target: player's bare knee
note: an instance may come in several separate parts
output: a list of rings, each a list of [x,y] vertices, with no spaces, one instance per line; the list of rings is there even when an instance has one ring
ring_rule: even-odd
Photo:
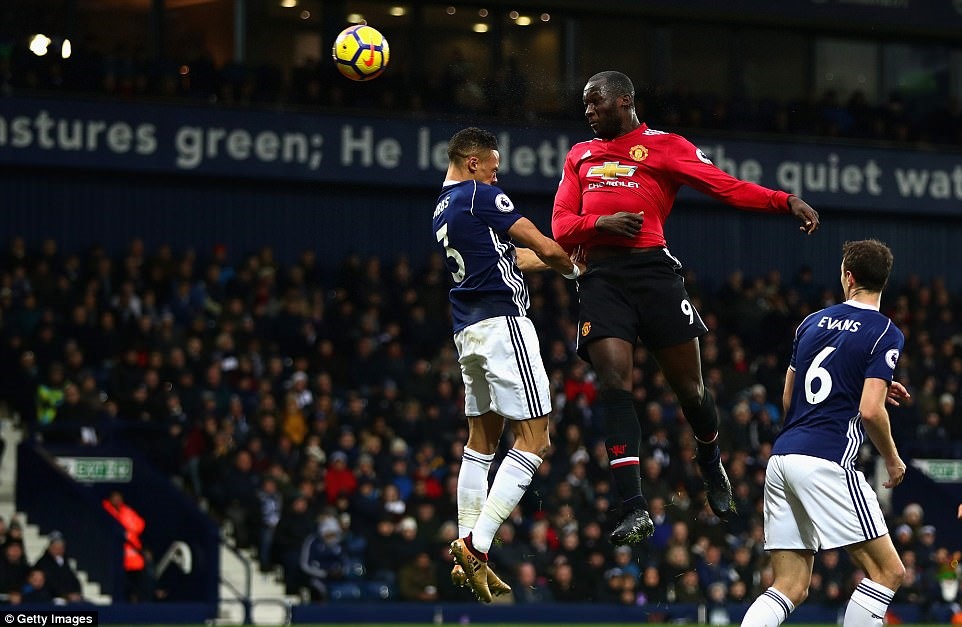
[[[532,449],[530,452],[542,458],[544,458],[548,451],[550,443],[547,433],[543,438],[537,438],[533,444]]]
[[[547,440],[536,440],[534,441],[515,441],[514,448],[518,450],[536,455],[542,458],[546,455],[549,447]]]
[[[807,599],[809,592],[810,581],[789,579],[776,579],[773,583],[773,587],[791,601],[795,607],[800,606]]]
[[[626,382],[626,376],[616,370],[608,370],[602,370],[597,373],[597,378],[600,390],[604,391],[615,390],[623,390],[630,391],[631,387],[630,382]]]
[[[881,579],[883,580],[876,582],[885,586],[891,590],[896,590],[901,586],[906,570],[900,559],[893,564],[883,569]]]
[[[517,438],[514,444],[514,448],[524,452],[531,453],[543,458],[546,454],[550,445],[548,433],[540,434],[530,435],[525,438]]]
[[[797,589],[795,597],[791,599],[796,608],[797,607],[805,602],[809,594],[809,590],[808,587]]]
[[[679,402],[683,406],[697,406],[701,404],[705,394],[705,387],[703,383],[699,381],[691,381],[678,385],[679,389],[674,390]]]
[[[512,425],[512,431],[515,435],[514,448],[527,453],[531,453],[543,458],[547,452],[550,445],[550,438],[547,420],[543,419],[534,419],[543,422],[541,426],[534,422],[527,424],[517,422]]]

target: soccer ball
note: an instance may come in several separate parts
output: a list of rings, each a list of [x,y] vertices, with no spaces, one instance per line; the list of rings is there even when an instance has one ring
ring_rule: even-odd
[[[365,24],[350,26],[344,30],[338,35],[333,44],[332,55],[340,73],[351,80],[360,81],[366,81],[377,77],[383,72],[388,63],[390,54],[388,42],[379,31]]]

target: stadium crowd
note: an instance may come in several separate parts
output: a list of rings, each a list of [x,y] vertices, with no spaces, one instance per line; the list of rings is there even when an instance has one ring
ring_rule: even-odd
[[[35,243],[14,237],[0,254],[0,396],[26,433],[43,441],[88,445],[121,438],[132,443],[216,518],[239,546],[255,552],[265,573],[281,572],[288,592],[316,600],[387,597],[411,601],[470,600],[470,592],[451,585],[448,543],[456,537],[456,480],[465,435],[459,366],[449,332],[446,267],[438,255],[417,268],[408,260],[349,255],[335,268],[324,265],[310,249],[284,264],[270,247],[239,255],[221,245],[205,253],[133,240],[115,257],[102,247],[64,252],[53,239]],[[739,514],[723,524],[704,503],[700,476],[693,462],[693,440],[661,373],[643,347],[636,350],[634,395],[644,432],[643,477],[656,532],[648,544],[615,550],[606,540],[615,516],[592,371],[574,355],[574,294],[572,284],[549,272],[529,275],[532,309],[554,393],[551,449],[521,504],[502,527],[491,558],[496,570],[513,584],[515,603],[597,601],[663,608],[672,601],[720,605],[748,600],[772,583],[762,544],[761,497],[765,464],[781,420],[781,386],[795,327],[806,314],[838,298],[838,285],[802,267],[787,280],[777,271],[751,278],[734,271],[722,285],[705,285],[689,272],[686,285],[711,331],[701,344],[705,376],[722,414],[723,455],[733,484]],[[912,391],[913,399],[890,413],[902,455],[962,458],[962,295],[951,292],[940,278],[913,277],[886,290],[882,308],[905,332],[906,346],[896,377]],[[944,545],[917,504],[892,513],[889,524],[908,570],[896,600],[944,612],[943,581],[957,578],[958,555]],[[844,604],[860,575],[838,550],[817,557],[809,603]]]
[[[483,119],[522,120],[527,124],[564,121],[581,122],[583,115],[578,94],[561,94],[559,85],[538,85],[546,97],[536,98],[534,85],[516,57],[507,58],[501,68],[484,78],[456,48],[433,75],[416,77],[396,70],[379,77],[376,88],[346,81],[326,59],[308,58],[288,71],[271,64],[243,64],[231,61],[218,65],[201,50],[179,59],[150,59],[143,49],[120,45],[110,50],[100,50],[94,41],[84,41],[67,61],[52,54],[39,58],[20,46],[0,46],[0,95],[86,95],[124,100],[179,101],[231,107],[289,107],[380,114],[387,110],[417,117],[437,116],[475,123]],[[939,145],[962,145],[962,103],[949,99],[937,106],[916,107],[906,95],[895,90],[874,103],[858,88],[844,99],[832,88],[804,99],[730,98],[680,85],[639,85],[639,116],[661,126],[694,130],[717,130]],[[555,108],[535,107],[535,101],[566,104]]]

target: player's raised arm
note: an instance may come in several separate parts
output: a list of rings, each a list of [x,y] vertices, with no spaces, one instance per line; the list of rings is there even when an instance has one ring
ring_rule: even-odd
[[[783,191],[770,189],[752,182],[741,180],[716,167],[701,150],[680,136],[673,136],[676,158],[670,162],[675,176],[678,181],[716,199],[738,208],[765,212],[790,213],[802,222],[800,229],[803,233],[812,234],[820,225],[818,212],[800,198]]]
[[[518,266],[522,271],[543,269],[548,267],[571,279],[577,278],[581,274],[581,270],[558,243],[544,235],[529,219],[522,217],[514,223],[508,231],[511,238],[526,247],[530,253],[524,253],[519,248],[517,260]],[[531,252],[544,265],[540,266],[532,259]]]

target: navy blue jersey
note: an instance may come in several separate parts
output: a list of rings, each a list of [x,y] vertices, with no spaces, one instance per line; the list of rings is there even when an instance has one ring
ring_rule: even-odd
[[[506,232],[522,216],[516,212],[513,203],[499,188],[483,183],[469,180],[443,186],[433,217],[433,227],[437,243],[443,249],[447,265],[455,284],[448,294],[452,305],[453,332],[485,319],[500,316],[525,316],[530,303],[526,283],[515,261],[515,248]]]
[[[811,314],[799,326],[795,336],[791,365],[795,375],[790,404],[783,429],[773,445],[772,454],[803,454],[834,461],[847,468],[855,467],[858,450],[864,439],[859,407],[865,379],[878,378],[890,383],[904,343],[904,336],[892,321],[875,309],[854,301],[848,301]]]

